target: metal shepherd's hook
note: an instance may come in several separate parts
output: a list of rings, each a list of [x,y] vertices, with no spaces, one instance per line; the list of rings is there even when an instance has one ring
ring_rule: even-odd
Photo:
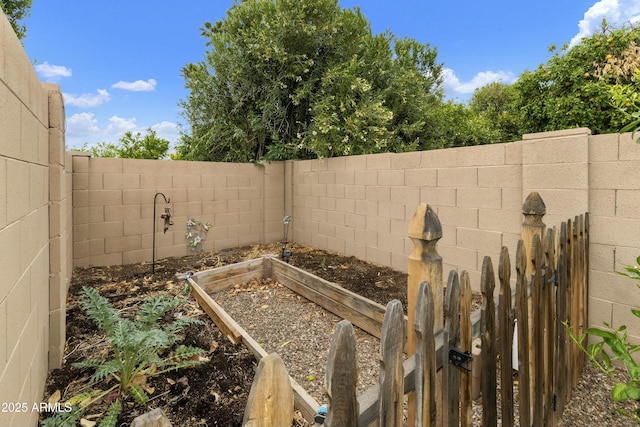
[[[153,223],[153,227],[152,260],[152,274],[156,273],[155,272],[155,245],[156,223],[156,206],[157,198],[160,194],[162,196],[166,204],[170,204],[170,200],[161,192],[157,192],[154,197]],[[165,212],[161,216],[164,220],[164,232],[165,234],[171,224],[173,226],[173,222],[171,219],[172,215],[169,207],[165,207]]]

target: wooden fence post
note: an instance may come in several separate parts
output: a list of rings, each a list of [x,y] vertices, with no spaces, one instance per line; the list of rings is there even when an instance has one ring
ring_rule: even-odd
[[[546,207],[538,192],[531,192],[527,197],[522,207],[522,212],[524,216],[521,233],[521,237],[524,242],[526,251],[530,251],[531,246],[533,242],[533,238],[536,234],[542,241],[545,233],[545,225],[542,219],[546,212]],[[530,276],[532,269],[532,264],[530,259],[527,260],[525,275]]]
[[[501,251],[499,263],[498,274],[500,282],[499,305],[499,327],[501,352],[501,393],[502,427],[512,427],[514,418],[513,394],[512,357],[513,334],[514,328],[514,316],[512,308],[512,298],[510,282],[511,267],[508,249],[504,246]]]
[[[425,281],[420,284],[417,301],[415,324],[416,339],[415,366],[415,381],[417,406],[416,411],[416,425],[420,427],[435,427],[436,419],[435,381],[436,369],[436,361],[435,338],[433,329],[434,319],[434,306],[432,294],[429,283]]]
[[[442,226],[437,216],[430,206],[424,203],[419,205],[409,225],[408,236],[414,244],[414,248],[408,259],[408,267],[407,312],[409,325],[415,325],[415,311],[419,286],[421,282],[426,281],[430,283],[434,308],[434,332],[442,328],[444,323],[443,314],[443,301],[442,258],[438,255],[436,245],[438,241],[442,236]],[[436,404],[438,408],[438,417],[442,421],[442,392],[441,388],[442,376],[438,372],[436,382]],[[408,415],[407,426],[412,427],[415,423],[414,417],[415,411],[415,393],[410,393],[408,397]],[[416,346],[414,329],[410,327],[407,333],[407,342],[405,350],[408,356],[414,355]]]
[[[578,277],[577,281],[578,293],[577,309],[578,337],[587,331],[587,304],[588,298],[587,294],[588,258],[588,215],[581,214],[578,218],[577,224],[578,226],[578,262],[577,271],[573,271]],[[579,350],[577,360],[578,372],[575,381],[576,386],[583,368],[586,362],[586,354]]]
[[[581,294],[580,277],[580,272],[581,268],[580,263],[579,224],[579,220],[576,216],[573,221],[568,220],[568,227],[569,247],[571,259],[569,272],[570,276],[570,280],[569,284],[571,319],[570,317],[571,328],[574,336],[581,336],[580,311]],[[571,386],[572,390],[576,387],[579,378],[580,368],[581,351],[577,345],[573,342],[569,365],[572,366]]]
[[[546,212],[546,207],[539,193],[535,192],[531,192],[524,201],[522,208],[522,212],[524,216],[521,233],[521,238],[524,242],[525,253],[530,254],[535,235],[542,241],[546,227],[542,219]],[[533,327],[534,323],[532,320],[534,315],[532,311],[531,299],[529,299],[527,315],[529,319],[528,326],[528,336],[530,340],[529,352],[533,352],[532,344],[534,335]],[[529,372],[531,380],[536,377],[533,355],[529,357]],[[530,277],[532,273],[532,261],[529,255],[525,261],[526,263],[525,276]],[[530,383],[530,396],[533,397],[533,380]]]
[[[493,297],[495,286],[495,280],[494,271],[490,257],[485,256],[483,262],[481,277],[482,307],[481,310],[481,338],[483,367],[482,372],[482,383],[481,388],[482,392],[483,422],[484,427],[497,427],[497,389],[496,348],[495,319],[495,306]]]
[[[388,303],[383,323],[380,347],[381,356],[379,408],[379,426],[403,427],[404,383],[403,354],[406,331],[402,306],[399,300],[395,299]]]
[[[545,306],[545,351],[544,369],[545,373],[544,393],[545,397],[545,417],[544,421],[545,425],[555,427],[557,424],[558,413],[554,406],[554,399],[555,393],[554,386],[557,366],[554,366],[555,354],[557,350],[555,343],[557,334],[556,329],[557,297],[556,299],[556,255],[555,241],[556,229],[547,229],[547,233],[544,246],[545,256],[544,290]]]
[[[326,390],[328,398],[328,413],[324,424],[328,427],[358,427],[359,417],[359,407],[357,397],[357,365],[356,340],[351,323],[346,320],[342,320],[337,324],[335,333],[330,346],[326,374]],[[281,424],[282,426],[291,424]]]
[[[275,353],[271,353],[260,360],[252,385],[242,423],[243,427],[266,427],[289,426],[293,420],[294,408],[294,399],[291,381],[283,362],[279,355]]]
[[[529,344],[530,336],[529,332],[528,301],[528,289],[526,275],[526,267],[527,259],[523,239],[518,242],[516,257],[516,312],[518,335],[518,353],[519,375],[519,404],[520,426],[525,427],[531,427],[531,394],[530,387],[531,383],[530,372],[530,361]]]
[[[563,323],[569,320],[569,314],[567,308],[568,277],[567,262],[567,225],[564,221],[561,225],[558,240],[557,274],[556,328],[557,332],[556,353],[554,363],[556,367],[556,375],[554,379],[554,383],[556,392],[556,409],[561,414],[564,410],[565,404],[568,400],[570,386],[567,373],[568,369],[567,360],[567,356],[569,345],[567,340],[569,339]]]
[[[463,270],[460,277],[461,292],[460,309],[460,347],[461,351],[471,353],[472,351],[472,331],[471,316],[472,310],[471,306],[472,302],[472,296],[468,271]],[[472,401],[471,396],[472,378],[471,373],[462,376],[461,385],[460,405],[461,411],[460,421],[461,421],[460,427],[472,427]]]
[[[459,349],[460,333],[460,288],[458,275],[456,270],[451,270],[448,278],[445,298],[446,304],[446,316],[443,342],[445,343],[443,366],[443,407],[447,406],[443,414],[445,418],[444,426],[455,427],[459,427],[460,369],[450,363],[447,359],[450,350],[453,348]]]
[[[588,325],[588,295],[589,273],[589,246],[590,242],[589,237],[589,214],[587,211],[584,215],[583,228],[583,237],[582,241],[583,253],[582,251],[583,259],[582,290],[582,307],[581,320],[583,327],[582,332],[586,332]],[[587,363],[588,359],[586,354],[582,353],[581,371]]]
[[[543,425],[544,409],[544,357],[544,326],[545,322],[544,313],[545,309],[544,302],[544,278],[543,274],[544,266],[541,239],[536,234],[533,241],[530,259],[532,260],[532,267],[533,269],[531,279],[532,294],[531,301],[533,315],[531,319],[533,326],[533,335],[530,337],[533,344],[533,369],[531,377],[533,384],[533,392],[532,396],[533,410],[533,425],[538,426]]]

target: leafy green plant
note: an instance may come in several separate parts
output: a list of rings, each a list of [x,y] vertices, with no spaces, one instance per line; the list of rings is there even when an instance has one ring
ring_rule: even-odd
[[[632,70],[636,67],[629,48],[640,43],[640,26],[635,24],[615,29],[603,21],[601,29],[573,44],[568,44],[558,49],[555,45],[550,49],[552,56],[548,61],[532,71],[525,71],[514,85],[517,95],[515,102],[515,111],[519,112],[522,133],[531,133],[581,127],[588,127],[594,134],[607,133],[617,133],[621,127],[629,121],[624,112],[612,105],[610,89],[614,86],[637,88],[632,75],[624,70]]]
[[[629,377],[628,381],[616,383],[611,392],[615,402],[622,402],[628,400],[640,401],[640,365],[635,360],[633,355],[640,350],[640,345],[634,345],[628,342],[627,326],[623,325],[616,329],[604,321],[605,328],[588,328],[586,333],[576,336],[571,332],[569,323],[564,321],[565,329],[571,338],[588,357],[597,368],[612,378],[616,370],[613,361],[619,361],[624,366]],[[640,257],[637,257],[637,266],[626,266],[625,271],[617,273],[640,281]],[[640,407],[631,413],[618,408],[614,408],[615,411],[631,419],[640,425]],[[585,348],[584,342],[588,334],[598,338],[602,341],[588,344]],[[632,309],[631,313],[640,319],[640,310]]]
[[[620,131],[621,133],[633,131],[632,137],[636,139],[636,143],[640,143],[640,138],[635,135],[640,132],[640,94],[637,93],[640,86],[640,69],[636,69],[633,75],[634,86],[617,84],[611,87],[612,105],[617,109],[622,112],[629,121]],[[640,61],[640,55],[638,55],[638,61]]]
[[[148,298],[144,302],[133,320],[122,317],[119,311],[110,306],[109,301],[98,293],[94,288],[84,287],[82,296],[79,301],[82,308],[98,325],[106,334],[106,339],[111,348],[110,359],[90,359],[73,365],[77,367],[94,369],[91,379],[93,383],[116,381],[116,384],[97,394],[88,394],[71,398],[75,408],[71,412],[61,413],[45,421],[44,426],[58,426],[75,425],[75,420],[83,410],[93,403],[103,399],[112,401],[99,427],[114,426],[122,407],[121,400],[129,397],[142,406],[150,399],[144,387],[147,378],[170,371],[195,366],[207,361],[205,350],[195,347],[180,346],[173,351],[168,350],[181,340],[179,333],[185,326],[202,323],[199,320],[185,316],[180,316],[164,327],[157,325],[158,320],[181,305],[184,301],[165,294]]]

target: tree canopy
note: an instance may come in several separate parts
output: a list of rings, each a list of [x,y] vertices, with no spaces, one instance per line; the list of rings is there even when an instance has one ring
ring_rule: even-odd
[[[578,44],[571,46],[567,45],[558,50],[552,46],[553,55],[548,62],[539,66],[536,70],[523,73],[514,85],[517,95],[515,106],[520,112],[521,128],[523,133],[537,132],[579,127],[588,127],[595,133],[618,132],[628,121],[624,110],[612,100],[614,92],[631,94],[639,91],[638,82],[633,73],[640,65],[640,26],[626,26],[619,29],[610,29],[604,21],[601,31],[581,40]]]
[[[504,142],[508,142],[517,140],[521,138],[520,125],[520,119],[515,104],[517,97],[517,93],[513,85],[508,84],[501,82],[494,82],[475,90],[469,102],[469,106],[471,110],[487,121],[488,125],[496,134],[497,141]]]
[[[435,126],[429,120],[433,108],[441,103],[441,64],[437,63],[437,50],[412,39],[397,39],[390,32],[373,36],[368,20],[356,9],[342,9],[336,0],[236,0],[224,19],[213,24],[205,23],[201,33],[207,40],[207,52],[203,61],[186,65],[182,70],[189,96],[180,103],[191,132],[182,135],[177,153],[184,159],[246,162],[259,160],[322,157],[391,151],[398,152],[427,147]]]
[[[26,25],[20,22],[22,20],[30,15],[30,11],[32,4],[32,0],[0,0],[0,8],[7,17],[15,33],[20,40],[24,39],[26,35]]]
[[[157,137],[156,132],[149,127],[143,136],[139,131],[134,134],[131,132],[127,132],[120,139],[118,144],[103,142],[91,147],[85,144],[83,149],[91,152],[96,157],[121,158],[144,159],[163,159],[167,157],[170,142],[162,138]]]
[[[600,31],[574,45],[552,46],[550,59],[532,71],[525,71],[513,85],[497,82],[477,89],[467,105],[443,100],[442,65],[437,60],[437,49],[409,38],[397,38],[390,32],[374,35],[368,21],[358,9],[342,9],[335,0],[236,0],[224,19],[212,24],[207,22],[201,30],[207,44],[204,61],[186,64],[182,71],[189,94],[180,104],[189,126],[181,136],[176,159],[244,162],[266,160],[296,159],[417,150],[513,141],[523,134],[587,126],[595,133],[615,132],[640,126],[640,27],[636,24],[617,29],[611,28],[604,21]]]

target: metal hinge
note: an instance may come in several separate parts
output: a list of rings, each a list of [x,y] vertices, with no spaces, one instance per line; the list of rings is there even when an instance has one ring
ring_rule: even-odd
[[[458,367],[466,371],[466,372],[470,372],[471,368],[466,365],[473,360],[470,352],[464,352],[456,348],[450,348],[449,353],[449,362]]]

